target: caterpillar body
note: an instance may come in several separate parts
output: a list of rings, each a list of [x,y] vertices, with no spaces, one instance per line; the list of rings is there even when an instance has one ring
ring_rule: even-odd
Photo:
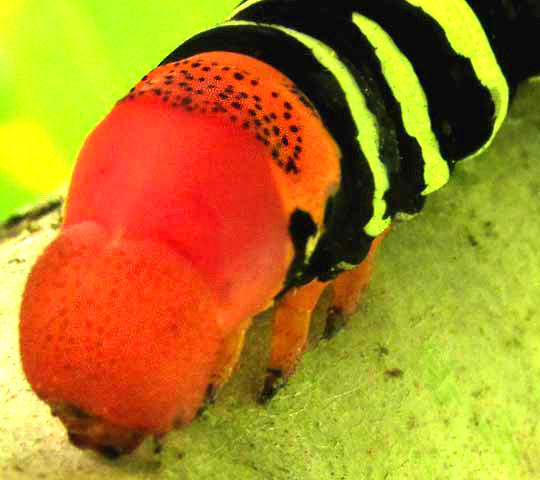
[[[531,0],[388,0],[316,2],[304,0],[246,0],[221,24],[189,38],[135,85],[88,137],[80,153],[71,181],[62,231],[37,261],[27,282],[20,313],[20,345],[23,367],[32,388],[65,423],[71,443],[112,456],[133,451],[146,435],[163,436],[175,426],[191,422],[207,398],[212,398],[229,376],[238,359],[250,319],[276,301],[270,362],[260,399],[268,400],[293,372],[306,341],[311,314],[323,289],[330,283],[333,293],[325,335],[330,335],[356,309],[361,291],[370,279],[374,252],[395,218],[421,211],[426,195],[444,186],[458,160],[476,155],[488,146],[501,124],[520,81],[540,73],[540,55],[532,58],[517,53],[537,42],[540,29],[540,2]]]

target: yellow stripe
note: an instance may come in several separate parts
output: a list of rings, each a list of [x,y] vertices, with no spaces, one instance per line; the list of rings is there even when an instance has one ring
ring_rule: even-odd
[[[380,61],[383,74],[401,108],[402,119],[406,132],[411,136],[416,138],[421,148],[424,161],[424,181],[426,186],[421,194],[427,195],[447,183],[450,173],[448,165],[440,153],[438,142],[432,130],[428,109],[427,99],[420,83],[411,64],[398,48],[391,38],[377,23],[366,17],[357,13],[353,13],[352,18],[353,23],[359,28],[373,46],[376,54]]]
[[[228,18],[228,20],[232,19],[236,14],[245,9],[256,3],[259,3],[263,0],[248,0],[248,1],[240,5],[234,9],[231,13]]]
[[[501,125],[507,113],[509,100],[509,87],[492,50],[483,28],[475,14],[465,0],[407,0],[409,4],[420,8],[437,22],[445,32],[448,41],[455,52],[469,59],[481,84],[489,90],[495,105],[495,122],[491,137],[485,144],[467,158],[472,157],[480,153],[488,147]]]
[[[373,208],[373,213],[369,222],[365,225],[364,230],[367,235],[376,236],[383,232],[391,222],[390,218],[383,219],[386,209],[386,203],[383,197],[389,187],[389,182],[386,168],[379,156],[379,144],[378,125],[375,117],[368,108],[362,92],[354,78],[345,65],[340,61],[336,52],[320,41],[310,36],[292,29],[278,25],[243,21],[229,21],[219,26],[236,26],[251,25],[272,28],[281,31],[297,40],[310,49],[313,55],[321,65],[330,71],[338,81],[344,93],[354,121],[358,131],[357,139],[366,158],[373,176],[374,185]]]

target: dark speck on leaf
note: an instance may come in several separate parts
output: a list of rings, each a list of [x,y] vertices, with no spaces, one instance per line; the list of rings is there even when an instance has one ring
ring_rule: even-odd
[[[386,378],[400,378],[402,377],[404,373],[401,369],[397,368],[392,368],[394,369],[389,369],[384,372]]]

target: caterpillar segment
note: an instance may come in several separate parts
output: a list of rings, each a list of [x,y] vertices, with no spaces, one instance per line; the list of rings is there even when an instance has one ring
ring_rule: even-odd
[[[263,388],[258,397],[260,403],[266,403],[283,387],[294,372],[301,356],[305,350],[313,312],[325,288],[330,285],[332,295],[326,316],[326,322],[323,338],[329,339],[337,333],[357,310],[360,302],[361,295],[367,286],[372,274],[376,252],[382,241],[388,232],[389,228],[382,234],[373,240],[367,256],[359,265],[352,269],[344,272],[332,281],[322,282],[314,280],[306,285],[291,289],[279,302],[274,312],[270,361],[268,366]]]
[[[244,344],[246,332],[249,327],[249,323],[244,328],[240,327],[234,331],[222,342],[210,381],[207,387],[206,396],[206,403],[213,403],[215,400],[219,391],[229,378],[240,357]]]
[[[160,438],[174,427],[189,424],[227,381],[238,360],[252,317],[275,302],[270,361],[260,400],[270,399],[293,373],[305,346],[312,313],[325,286],[333,289],[324,336],[331,337],[355,311],[372,272],[375,253],[395,219],[420,213],[427,195],[445,185],[458,161],[477,155],[489,145],[500,126],[519,82],[540,73],[540,56],[515,54],[536,45],[540,28],[540,3],[536,0],[337,0],[330,2],[306,0],[246,0],[239,5],[228,20],[185,41],[129,91],[87,138],[77,159],[68,194],[65,219],[58,237],[44,250],[28,277],[20,312],[20,349],[24,372],[34,391],[64,423],[72,444],[112,457],[133,451],[147,435]]]

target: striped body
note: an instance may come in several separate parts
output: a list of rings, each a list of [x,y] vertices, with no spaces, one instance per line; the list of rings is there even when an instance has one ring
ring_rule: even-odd
[[[261,399],[268,400],[291,376],[306,345],[311,315],[324,288],[333,280],[325,333],[333,334],[342,319],[353,314],[371,273],[374,253],[392,221],[400,214],[415,214],[422,209],[426,195],[445,185],[456,162],[477,154],[490,144],[506,114],[508,103],[520,81],[540,71],[540,55],[530,60],[518,54],[540,32],[540,2],[531,0],[335,0],[331,2],[300,0],[247,0],[238,6],[228,21],[188,39],[132,88],[88,137],[78,157],[69,190],[62,229],[35,264],[27,282],[20,313],[20,343],[23,368],[31,386],[62,420],[73,444],[112,456],[132,451],[148,435],[162,436],[176,426],[193,421],[204,402],[222,388],[237,361],[252,318],[276,300],[270,358]]]
[[[339,146],[342,178],[340,188],[327,205],[324,225],[315,233],[314,229],[294,229],[317,240],[316,247],[306,239],[296,240],[296,245],[310,245],[311,249],[298,251],[285,288],[305,283],[316,277],[325,280],[358,263],[365,257],[373,238],[382,232],[399,212],[414,214],[421,210],[426,195],[443,186],[457,161],[476,155],[489,145],[506,114],[509,99],[520,81],[540,71],[540,59],[527,60],[516,54],[533,41],[540,24],[538,2],[497,2],[477,0],[449,0],[433,2],[429,0],[392,0],[376,1],[342,0],[327,2],[272,0],[247,0],[238,6],[227,22],[201,33],[186,41],[163,61],[162,65],[203,52],[224,50],[249,55],[275,67],[295,83],[314,105],[328,130]]]

